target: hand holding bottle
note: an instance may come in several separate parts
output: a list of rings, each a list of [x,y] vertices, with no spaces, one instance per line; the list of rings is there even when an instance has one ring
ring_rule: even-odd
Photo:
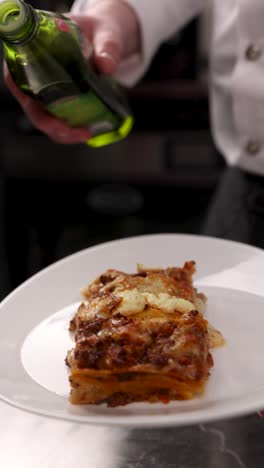
[[[96,67],[102,74],[114,74],[117,69],[121,59],[128,57],[134,53],[139,52],[140,46],[140,38],[139,27],[135,13],[131,9],[125,2],[113,0],[102,0],[90,7],[84,5],[78,15],[71,13],[67,15],[77,23],[82,34],[90,41],[93,46],[93,59]],[[18,100],[27,116],[38,129],[49,136],[53,141],[66,144],[81,143],[86,141],[90,136],[90,132],[85,128],[73,128],[62,121],[50,115],[42,106],[29,96],[23,93],[15,84],[6,66],[4,68],[5,80],[13,96]]]

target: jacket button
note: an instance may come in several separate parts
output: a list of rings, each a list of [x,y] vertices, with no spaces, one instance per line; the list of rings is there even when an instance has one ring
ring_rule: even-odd
[[[251,156],[255,156],[256,155],[260,152],[261,148],[261,144],[259,142],[251,140],[247,143],[246,148],[247,153]]]
[[[256,61],[261,57],[262,53],[262,52],[261,48],[253,44],[251,44],[246,50],[246,58],[251,61]]]

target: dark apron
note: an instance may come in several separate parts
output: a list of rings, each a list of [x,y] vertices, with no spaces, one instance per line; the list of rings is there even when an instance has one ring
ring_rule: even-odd
[[[225,168],[221,177],[220,182],[211,202],[209,208],[201,234],[233,240],[264,248],[264,177],[251,175],[237,168],[229,167]]]

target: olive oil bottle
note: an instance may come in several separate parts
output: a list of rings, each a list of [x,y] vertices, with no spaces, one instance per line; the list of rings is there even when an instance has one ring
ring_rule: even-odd
[[[83,51],[91,51],[91,47],[83,37],[77,25],[67,17],[56,13],[34,9],[31,5],[21,0],[0,0],[0,37],[3,42],[4,57],[12,77],[17,86],[24,92],[37,100],[53,115],[65,121],[72,127],[88,127],[92,135],[87,144],[93,147],[100,147],[124,138],[129,134],[133,125],[133,119],[124,94],[114,79],[102,75],[97,72]]]

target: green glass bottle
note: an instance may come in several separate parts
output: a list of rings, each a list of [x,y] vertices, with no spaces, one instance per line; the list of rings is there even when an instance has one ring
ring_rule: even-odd
[[[133,126],[133,119],[124,94],[114,79],[102,75],[96,72],[83,52],[84,48],[91,51],[91,47],[87,47],[77,25],[67,17],[56,13],[38,10],[22,0],[0,0],[0,37],[3,42],[4,56],[13,79],[18,87],[25,93],[38,100],[53,115],[65,121],[72,127],[88,127],[92,135],[87,144],[93,147],[100,147],[127,137]]]

